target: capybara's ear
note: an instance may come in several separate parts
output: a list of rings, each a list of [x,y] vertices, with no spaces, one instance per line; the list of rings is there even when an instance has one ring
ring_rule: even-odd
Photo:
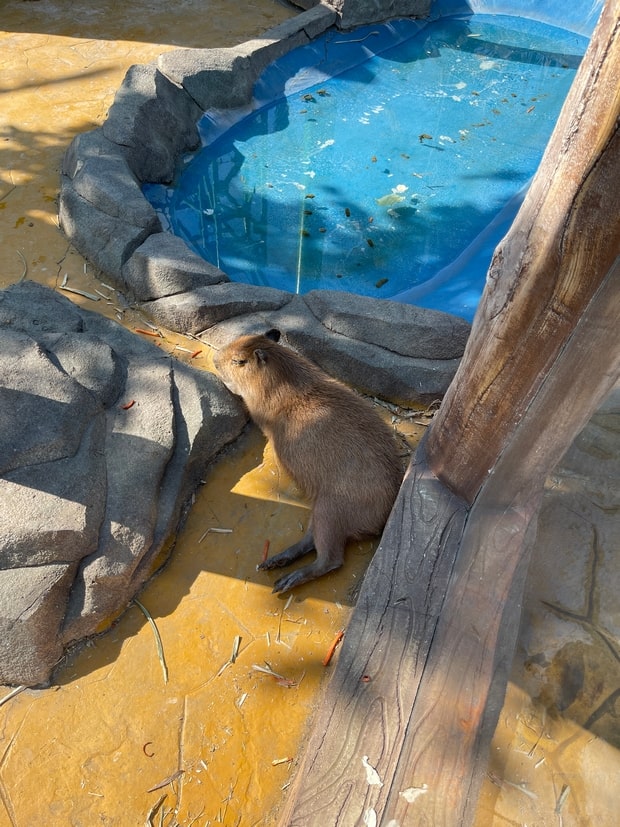
[[[261,348],[257,348],[254,352],[254,356],[257,362],[261,364],[265,364],[268,358],[267,351]]]
[[[277,329],[273,328],[268,331],[263,335],[267,338],[275,342],[279,342],[281,336],[281,332]]]

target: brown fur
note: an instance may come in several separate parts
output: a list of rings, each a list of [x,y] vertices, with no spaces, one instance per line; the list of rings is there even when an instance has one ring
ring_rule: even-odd
[[[382,531],[398,491],[403,473],[393,434],[371,405],[301,356],[277,343],[279,331],[270,331],[265,335],[242,336],[215,355],[214,364],[223,381],[232,392],[242,397],[253,419],[271,442],[279,461],[312,502],[312,516],[307,533],[299,542],[260,565],[260,569],[270,569],[286,565],[315,549],[317,553],[316,561],[278,580],[273,591],[281,592],[313,579],[342,565],[346,540],[378,535]]]

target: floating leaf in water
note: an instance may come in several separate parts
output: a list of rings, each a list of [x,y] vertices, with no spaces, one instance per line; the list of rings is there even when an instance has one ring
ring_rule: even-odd
[[[389,207],[405,200],[403,193],[404,193],[409,189],[405,184],[400,184],[392,189],[391,193],[376,199],[376,202],[381,206],[387,206]]]
[[[404,197],[391,193],[380,198],[376,199],[377,204],[381,206],[392,206],[397,203],[404,201]]]

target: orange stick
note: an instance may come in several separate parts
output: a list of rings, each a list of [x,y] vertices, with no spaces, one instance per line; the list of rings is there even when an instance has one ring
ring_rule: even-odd
[[[198,349],[191,353],[190,358],[192,359],[196,357],[202,353],[202,349],[198,348],[200,349]]]
[[[264,563],[266,560],[268,555],[270,544],[270,540],[266,538],[264,545],[261,560]]]
[[[141,328],[136,327],[134,330],[138,333],[158,338],[162,335],[161,334],[157,332],[148,330]]]
[[[131,408],[135,403],[135,400],[132,399],[132,400],[124,405],[120,406],[123,410],[127,410]]]
[[[342,640],[344,636],[344,630],[338,631],[325,656],[323,660],[323,666],[326,667],[329,665],[337,647]]]

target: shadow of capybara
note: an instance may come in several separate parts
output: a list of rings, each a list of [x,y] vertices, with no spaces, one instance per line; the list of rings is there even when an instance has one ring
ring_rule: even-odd
[[[283,592],[316,578],[343,565],[346,541],[379,535],[382,531],[397,494],[403,475],[394,435],[370,404],[297,353],[279,344],[280,331],[270,330],[264,335],[241,336],[214,355],[214,364],[222,380],[229,390],[243,399],[253,420],[271,442],[278,460],[310,500],[312,513],[307,532],[300,541],[262,563],[258,569],[268,570],[288,565],[315,549],[317,560],[277,580],[273,592]]]

